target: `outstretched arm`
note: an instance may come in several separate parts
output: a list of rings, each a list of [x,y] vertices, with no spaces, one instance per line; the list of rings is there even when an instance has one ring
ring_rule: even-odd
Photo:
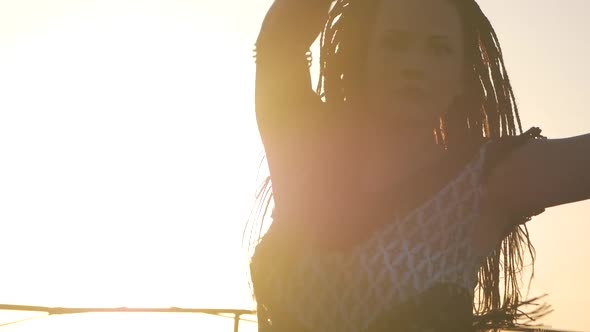
[[[504,214],[523,216],[529,216],[534,212],[550,207],[590,199],[590,134],[561,139],[531,140],[522,146],[512,151],[508,157],[494,167],[486,182],[486,191],[484,207],[491,213],[499,211]]]
[[[256,44],[256,111],[259,128],[264,136],[265,132],[277,130],[287,123],[291,126],[300,126],[312,121],[322,103],[319,97],[312,89],[309,69],[306,54],[312,44],[319,34],[327,20],[330,5],[333,0],[275,0],[264,20]]]

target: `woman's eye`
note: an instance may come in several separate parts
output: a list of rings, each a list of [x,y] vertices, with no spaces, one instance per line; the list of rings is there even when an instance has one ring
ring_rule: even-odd
[[[431,53],[437,56],[447,55],[453,53],[452,49],[449,45],[445,44],[431,44],[429,48]]]
[[[398,51],[402,50],[408,47],[410,41],[406,38],[402,38],[398,37],[399,38],[385,38],[383,42],[383,47],[389,50]]]

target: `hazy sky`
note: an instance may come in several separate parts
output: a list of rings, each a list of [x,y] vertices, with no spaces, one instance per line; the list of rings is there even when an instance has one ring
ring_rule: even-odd
[[[156,0],[0,0],[0,249],[3,269],[0,275],[0,303],[58,306],[171,306],[252,308],[246,276],[247,259],[241,249],[241,237],[256,185],[256,172],[261,149],[253,112],[253,72],[252,47],[261,20],[271,0],[242,1]],[[587,1],[479,0],[497,30],[520,107],[523,130],[539,125],[550,139],[590,133],[590,111],[587,106],[590,44]],[[543,322],[562,328],[590,331],[590,320],[586,319],[590,274],[590,246],[586,237],[590,232],[590,200],[549,209],[530,223],[531,236],[537,248],[538,257],[531,295],[547,293],[556,311]],[[51,324],[64,331],[78,329],[72,317],[12,325],[0,330],[43,331]],[[191,325],[179,318],[175,320],[179,332]],[[13,316],[0,313],[0,324]],[[111,324],[124,324],[112,316]]]

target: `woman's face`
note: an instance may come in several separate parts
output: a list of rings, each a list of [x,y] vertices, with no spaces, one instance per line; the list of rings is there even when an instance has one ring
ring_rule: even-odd
[[[449,0],[381,0],[368,50],[367,83],[370,107],[376,114],[375,119],[381,123],[398,128],[432,128],[437,124],[439,116],[446,111],[457,97],[462,94],[463,85],[464,51],[462,27],[458,11]]]

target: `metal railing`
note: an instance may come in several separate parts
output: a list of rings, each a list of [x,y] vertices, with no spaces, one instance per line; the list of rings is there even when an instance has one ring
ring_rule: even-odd
[[[0,304],[0,310],[24,311],[39,312],[44,312],[50,315],[77,314],[84,313],[196,313],[213,315],[217,316],[228,317],[224,315],[233,315],[234,323],[234,332],[238,332],[242,315],[254,315],[257,313],[253,310],[235,309],[219,309],[205,308],[201,309],[195,308],[181,308],[177,307],[161,308],[131,308],[127,307],[109,308],[81,308],[59,307],[34,306],[22,305]],[[30,319],[26,319],[0,324],[0,327],[25,321]]]

